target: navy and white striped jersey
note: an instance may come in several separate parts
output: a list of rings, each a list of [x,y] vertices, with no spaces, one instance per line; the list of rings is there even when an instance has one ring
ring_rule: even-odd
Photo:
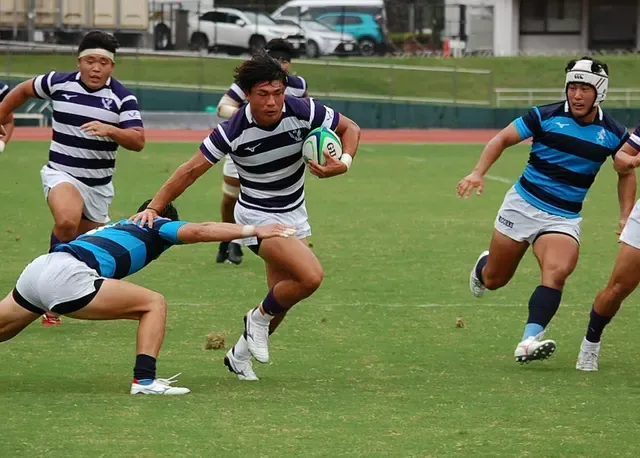
[[[305,165],[302,158],[302,143],[310,131],[321,126],[334,130],[338,124],[340,115],[330,108],[315,102],[310,98],[297,98],[286,95],[281,119],[275,126],[268,129],[259,127],[253,120],[249,105],[239,110],[229,119],[218,125],[200,146],[200,150],[207,160],[214,164],[228,154],[231,156],[239,174],[241,189],[239,204],[247,208],[272,213],[279,213],[291,211],[301,206],[304,202]]]
[[[72,255],[106,278],[120,279],[137,272],[157,258],[166,250],[172,246],[183,243],[178,239],[178,229],[188,223],[183,221],[174,221],[164,218],[155,218],[152,229],[146,226],[142,228],[132,222],[125,220],[90,231],[69,242],[55,245],[50,252],[65,252]]]
[[[110,77],[105,86],[97,90],[90,89],[81,81],[79,72],[64,73],[58,72],[51,72],[34,78],[34,91],[39,98],[52,100],[53,109],[53,138],[50,146],[48,167],[68,174],[90,186],[100,186],[110,183],[115,170],[115,162],[118,143],[107,137],[92,137],[84,133],[79,127],[88,122],[97,121],[124,129],[143,126],[136,97],[117,80]]]
[[[516,183],[515,188],[522,198],[535,207],[554,215],[570,218],[579,218],[585,197],[602,165],[608,157],[613,157],[629,137],[626,127],[598,108],[598,116],[593,124],[582,124],[571,116],[567,101],[532,108],[528,113],[513,122],[522,140],[534,137],[529,160],[524,172]]]
[[[9,86],[3,82],[0,81],[0,103],[4,100],[10,91]]]
[[[287,81],[287,85],[285,89],[285,95],[289,95],[293,97],[301,98],[304,97],[307,90],[307,84],[305,79],[301,77],[290,75],[288,75]],[[246,102],[246,97],[243,90],[234,82],[225,94],[241,105]]]

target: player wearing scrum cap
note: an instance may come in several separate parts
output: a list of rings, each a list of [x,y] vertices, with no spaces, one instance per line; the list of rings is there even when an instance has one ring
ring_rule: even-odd
[[[530,244],[541,268],[541,283],[534,291],[529,300],[529,313],[523,336],[514,353],[515,360],[522,363],[549,358],[557,347],[553,340],[543,340],[544,331],[559,307],[565,282],[578,262],[582,203],[603,163],[611,156],[619,163],[616,153],[630,136],[625,127],[603,111],[599,104],[606,99],[609,77],[607,64],[584,56],[579,60],[571,60],[565,69],[566,101],[534,107],[495,136],[486,146],[473,172],[457,183],[458,197],[469,197],[475,188],[478,194],[482,192],[485,174],[506,148],[529,138],[533,139],[529,160],[524,172],[507,194],[495,220],[495,228],[489,249],[481,254],[470,274],[470,287],[474,296],[481,297],[487,289],[495,290],[504,286],[510,281]],[[623,228],[632,210],[635,199],[636,175],[625,170],[618,172],[618,195],[620,203],[620,227]]]
[[[51,100],[53,108],[53,135],[50,147],[48,163],[40,171],[45,196],[54,219],[54,226],[51,236],[51,246],[74,239],[78,235],[103,225],[109,221],[108,210],[114,196],[112,179],[115,169],[116,152],[119,146],[135,151],[141,151],[145,144],[145,135],[136,97],[118,81],[111,77],[115,64],[115,54],[119,44],[112,35],[99,31],[91,31],[83,37],[78,50],[78,72],[51,72],[23,82],[9,93],[0,105],[0,119],[5,119],[32,97]],[[60,324],[59,318],[47,314],[43,320],[44,325]]]
[[[240,178],[235,164],[231,156],[225,156],[223,167],[223,183],[222,187],[223,195],[221,206],[222,222],[234,223],[234,209],[240,193]],[[217,113],[220,118],[228,119],[248,101],[245,93],[235,81],[218,103]],[[289,72],[291,63],[295,53],[293,46],[285,39],[277,38],[269,41],[265,48],[267,54],[277,60],[285,72]],[[240,245],[236,243],[222,242],[219,247],[217,258],[218,263],[229,262],[235,264],[241,264],[243,255]],[[300,98],[308,96],[308,89],[306,80],[299,76],[289,75],[285,94],[294,97]]]

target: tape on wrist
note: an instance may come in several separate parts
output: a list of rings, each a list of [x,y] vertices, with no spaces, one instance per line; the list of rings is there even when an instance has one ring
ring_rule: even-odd
[[[340,159],[340,161],[346,165],[348,170],[349,170],[352,163],[353,157],[346,153],[343,153]]]
[[[251,225],[244,225],[242,229],[242,237],[245,238],[255,236],[255,226]]]

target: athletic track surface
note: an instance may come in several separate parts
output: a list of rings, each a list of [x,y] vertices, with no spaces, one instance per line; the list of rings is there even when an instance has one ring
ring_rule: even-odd
[[[447,129],[392,129],[378,130],[364,129],[361,135],[361,143],[374,144],[398,144],[403,143],[407,144],[436,143],[484,143],[491,139],[498,131],[493,130],[469,130]],[[145,129],[146,138],[147,142],[188,142],[197,143],[202,141],[210,132],[209,130]],[[35,127],[16,127],[12,140],[51,141],[51,129]]]

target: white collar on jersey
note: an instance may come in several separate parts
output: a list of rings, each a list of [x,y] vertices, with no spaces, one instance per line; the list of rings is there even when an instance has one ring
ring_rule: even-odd
[[[110,86],[111,82],[111,78],[110,76],[103,87],[107,87]],[[76,80],[80,80],[80,75],[81,77],[79,70],[76,75]]]
[[[252,116],[249,103],[247,103],[245,109],[245,115],[248,121],[251,123],[253,122],[253,116]],[[286,112],[286,104],[283,104],[282,111],[283,113]]]
[[[603,112],[600,106],[599,105],[597,106],[598,112],[598,117],[601,122],[603,119]],[[564,108],[564,110],[567,114],[569,111],[569,105],[568,101],[565,101]]]

